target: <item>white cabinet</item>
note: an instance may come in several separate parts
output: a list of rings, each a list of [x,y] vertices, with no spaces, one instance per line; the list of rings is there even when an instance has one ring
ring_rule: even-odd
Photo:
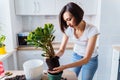
[[[70,2],[74,2],[77,3],[84,11],[86,16],[87,15],[96,15],[98,7],[98,0],[69,0],[61,1],[63,0],[58,0],[56,1],[56,5],[57,9],[56,7],[57,11],[56,9],[57,13],[58,14],[63,7],[65,5]]]
[[[17,57],[18,61],[17,59],[18,63],[18,70],[22,70],[23,68],[23,63],[28,60],[33,59],[40,59],[44,61],[44,59],[41,55],[42,51],[40,50],[18,50],[17,55]],[[47,68],[45,62],[44,64],[44,68]]]
[[[63,6],[70,2],[74,2],[81,6],[85,12],[86,15],[95,15],[97,11],[98,6],[97,3],[98,5],[98,0],[63,0],[65,1],[61,0],[15,0],[15,3],[16,15],[58,15]]]
[[[98,0],[77,0],[77,2],[76,3],[82,7],[85,13],[85,15],[96,15],[97,14],[98,4]]]
[[[112,62],[111,71],[111,75],[110,80],[117,80],[118,74],[119,64],[120,66],[119,62],[120,58],[120,45],[118,46],[113,46],[113,51]]]
[[[58,15],[59,13],[63,7],[64,6],[68,3],[72,1],[73,2],[75,2],[75,0],[63,0],[65,1],[61,0],[56,0],[56,11]]]
[[[55,4],[55,0],[15,0],[15,5],[16,15],[50,15],[55,14],[56,11],[54,10],[56,9]]]
[[[28,15],[33,14],[36,12],[37,12],[36,3],[38,3],[33,0],[15,0],[15,10],[17,15],[25,15],[23,14],[27,15],[28,13]],[[28,2],[29,2],[29,3],[28,4]],[[36,9],[35,10],[35,8],[36,8]]]

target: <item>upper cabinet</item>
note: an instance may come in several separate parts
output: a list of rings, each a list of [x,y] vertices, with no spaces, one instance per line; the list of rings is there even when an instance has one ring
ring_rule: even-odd
[[[97,7],[98,9],[97,3],[98,5],[98,0],[63,0],[65,1],[61,0],[15,0],[15,3],[16,15],[58,15],[60,11],[64,5],[70,2],[74,2],[81,6],[85,12],[85,15],[95,15],[97,12]]]
[[[16,15],[50,15],[55,14],[56,10],[55,12],[55,0],[15,0],[15,3]]]
[[[96,15],[97,14],[98,6],[98,0],[77,0],[77,2],[76,3],[82,7],[85,13],[85,15]]]
[[[98,7],[98,0],[63,0],[65,1],[60,0],[56,0],[56,7],[57,11],[56,9],[58,15],[58,13],[59,13],[63,6],[70,2],[74,2],[77,3],[84,11],[86,16],[87,15],[96,15]]]
[[[75,0],[63,0],[65,1],[61,0],[56,0],[56,13],[59,14],[59,13],[63,7],[64,6],[68,3],[72,1],[73,2],[75,2]]]

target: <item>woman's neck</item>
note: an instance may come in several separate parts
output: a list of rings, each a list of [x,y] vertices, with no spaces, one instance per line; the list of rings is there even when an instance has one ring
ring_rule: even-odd
[[[79,25],[75,27],[75,30],[78,30],[82,32],[83,31],[84,31],[86,24],[87,23],[83,20],[78,24]]]

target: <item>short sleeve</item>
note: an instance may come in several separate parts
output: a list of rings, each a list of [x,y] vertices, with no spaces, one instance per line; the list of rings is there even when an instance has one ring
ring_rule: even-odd
[[[89,29],[88,34],[88,38],[89,38],[97,34],[99,35],[100,33],[97,28],[98,27],[93,26]]]

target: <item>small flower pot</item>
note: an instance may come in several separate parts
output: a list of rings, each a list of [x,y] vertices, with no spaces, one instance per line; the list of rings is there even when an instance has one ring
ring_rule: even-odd
[[[0,55],[6,54],[6,51],[5,46],[1,46],[3,47],[0,47]]]

